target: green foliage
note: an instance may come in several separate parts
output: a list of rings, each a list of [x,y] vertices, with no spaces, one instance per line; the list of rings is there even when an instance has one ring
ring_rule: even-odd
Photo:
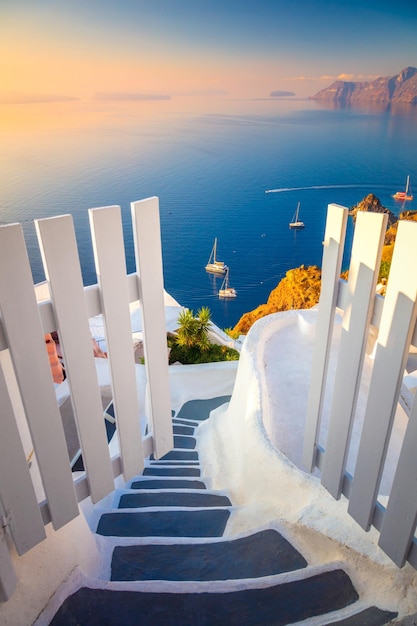
[[[197,311],[197,316],[195,316],[192,310],[187,309],[180,314],[178,318],[179,327],[177,331],[177,342],[179,346],[189,348],[197,347],[199,350],[204,351],[209,349],[210,344],[208,334],[210,326],[210,319],[211,313],[208,307],[203,307]]]
[[[387,261],[382,261],[380,265],[378,280],[379,284],[382,280],[382,279],[386,279],[387,280],[389,275],[391,264],[391,262]]]
[[[224,329],[224,332],[233,339],[238,339],[239,337],[239,332],[230,327]]]
[[[211,344],[209,338],[209,334],[211,313],[208,307],[201,307],[195,316],[193,311],[187,309],[180,314],[178,318],[179,325],[176,337],[168,337],[168,345],[171,349],[169,359],[170,364],[177,362],[184,364],[193,364],[235,360],[239,360],[239,352],[226,346]]]
[[[184,364],[197,364],[215,362],[238,360],[239,358],[239,352],[236,350],[222,345],[210,344],[208,349],[202,350],[195,346],[189,347],[180,345],[175,340],[170,338],[168,344],[171,349],[169,359],[170,364],[177,362]]]

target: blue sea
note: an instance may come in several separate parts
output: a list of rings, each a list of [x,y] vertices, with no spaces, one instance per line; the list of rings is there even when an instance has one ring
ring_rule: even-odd
[[[383,204],[397,214],[405,207],[392,199],[393,192],[404,188],[407,175],[417,184],[417,107],[386,110],[371,108],[338,108],[307,100],[277,100],[200,102],[198,109],[190,98],[181,102],[153,102],[144,113],[139,103],[99,105],[69,104],[65,115],[57,104],[48,118],[39,114],[34,123],[0,130],[0,223],[22,222],[35,282],[44,278],[33,222],[35,218],[71,213],[74,218],[85,285],[96,282],[88,220],[88,208],[117,204],[122,207],[129,272],[134,270],[130,202],[158,195],[160,207],[165,288],[183,305],[196,311],[202,306],[209,306],[214,320],[221,328],[233,326],[243,313],[265,302],[273,289],[289,269],[301,265],[320,264],[327,205],[332,202],[351,207],[369,193],[377,195]],[[215,236],[218,240],[218,258],[230,266],[230,283],[239,293],[235,300],[219,300],[217,293],[223,279],[204,271]],[[291,231],[288,226],[299,203],[305,230]],[[417,196],[406,208],[417,208]],[[348,236],[351,242],[353,226],[350,222]],[[68,112],[70,107],[78,106],[76,114]]]

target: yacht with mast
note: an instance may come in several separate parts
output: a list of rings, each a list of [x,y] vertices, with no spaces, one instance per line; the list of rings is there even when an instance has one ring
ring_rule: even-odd
[[[410,176],[408,175],[407,177],[405,191],[397,191],[393,196],[394,199],[402,201],[409,201],[413,200],[413,196],[411,191],[410,182]]]
[[[220,298],[233,298],[237,296],[237,292],[234,288],[229,286],[229,268],[227,268],[223,282],[219,291],[218,294]]]
[[[223,261],[218,261],[216,257],[217,247],[217,238],[215,238],[213,247],[207,264],[205,267],[206,271],[217,274],[225,274],[227,267]]]
[[[289,224],[289,228],[292,229],[302,229],[306,226],[305,225],[303,221],[299,220],[299,216],[300,202],[298,202],[297,208],[292,220]]]

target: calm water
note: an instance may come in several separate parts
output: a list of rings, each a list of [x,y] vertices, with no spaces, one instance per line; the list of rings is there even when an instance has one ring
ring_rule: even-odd
[[[116,204],[122,207],[128,256],[128,271],[134,271],[129,202],[156,195],[160,201],[165,288],[182,304],[195,310],[206,304],[220,327],[233,326],[242,314],[264,302],[288,269],[304,264],[320,264],[327,204],[333,202],[351,207],[372,191],[396,214],[403,208],[391,198],[393,192],[404,187],[407,173],[417,186],[417,107],[389,112],[367,109],[331,109],[310,101],[219,102],[191,111],[190,102],[175,106],[157,103],[146,113],[131,105],[98,110],[80,105],[76,115],[59,118],[57,111],[27,126],[21,123],[0,132],[0,222],[23,222],[35,282],[44,279],[32,219],[71,212],[74,218],[85,285],[96,282],[88,223],[88,208]],[[222,279],[204,272],[215,236],[218,240],[218,257],[230,266],[230,283],[239,291],[234,301],[222,301],[216,296]],[[290,231],[288,225],[299,201],[301,205],[300,216],[307,226],[303,231]],[[417,199],[407,205],[417,209]],[[353,235],[350,223],[348,239]]]

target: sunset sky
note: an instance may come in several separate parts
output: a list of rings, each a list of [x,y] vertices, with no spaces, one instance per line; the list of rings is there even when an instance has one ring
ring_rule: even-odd
[[[305,98],[339,77],[354,80],[369,80],[382,75],[392,75],[409,65],[417,66],[417,0],[66,0],[65,0],[0,0],[0,102],[12,104],[66,99],[99,100],[132,99],[155,96],[208,95],[237,98],[267,98],[274,91],[288,91]]]

